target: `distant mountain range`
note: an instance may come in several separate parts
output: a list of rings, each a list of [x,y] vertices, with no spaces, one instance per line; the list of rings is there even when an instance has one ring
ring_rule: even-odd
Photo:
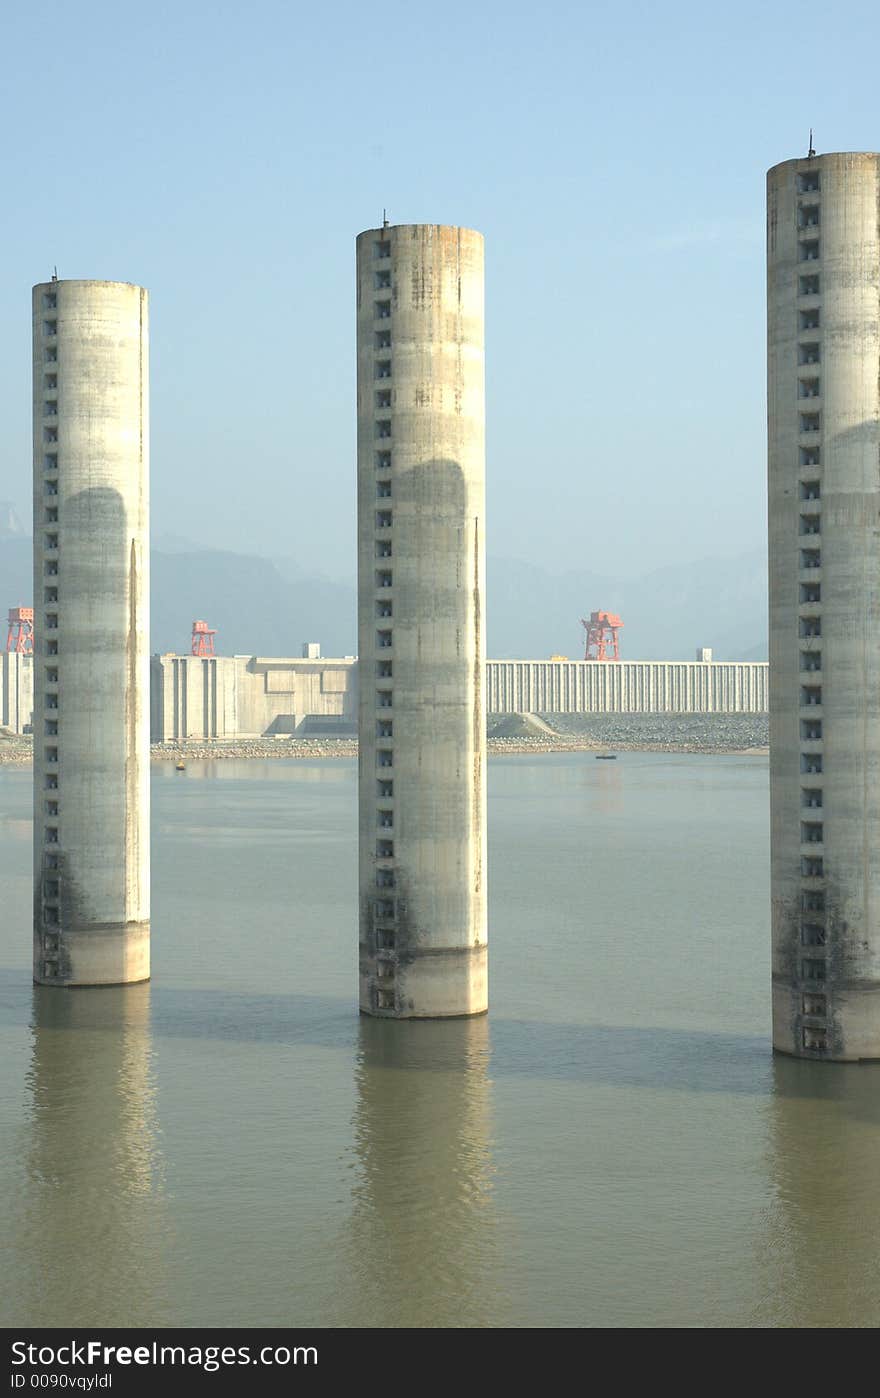
[[[697,646],[712,646],[715,659],[767,659],[767,605],[766,559],[762,551],[731,558],[669,566],[628,581],[576,570],[556,574],[518,560],[495,558],[488,563],[488,651],[491,658],[543,658],[555,653],[581,658],[584,634],[579,620],[598,608],[622,615],[621,650],[623,659],[692,659]],[[320,641],[324,655],[356,654],[357,645],[355,586],[305,575],[293,560],[273,560],[251,555],[198,549],[188,541],[164,538],[152,554],[152,651],[188,652],[192,621],[201,617],[217,628],[216,647],[221,654],[299,655],[302,641]],[[31,541],[20,532],[1,529],[4,516],[0,504],[0,609],[31,602]]]
[[[13,504],[8,501],[0,501],[0,540],[4,540],[24,536],[25,530]]]
[[[619,613],[624,624],[620,634],[621,658],[641,659],[693,659],[697,647],[712,647],[714,659],[767,659],[767,565],[764,551],[755,551],[730,559],[707,558],[693,563],[669,565],[636,578],[622,579],[579,571],[552,573],[519,560],[495,559],[488,563],[488,645],[492,658],[541,658],[554,652],[581,659],[585,634],[579,622],[593,609]]]

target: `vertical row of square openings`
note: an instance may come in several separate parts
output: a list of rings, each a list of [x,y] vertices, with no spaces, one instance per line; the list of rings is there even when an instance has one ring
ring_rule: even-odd
[[[396,1008],[397,874],[395,859],[394,756],[394,645],[392,415],[394,389],[392,379],[392,277],[390,241],[383,237],[374,242],[373,408],[376,497],[372,520],[375,567],[373,658],[375,677],[374,727],[376,762],[375,780],[376,814],[376,837],[374,867],[373,918],[376,940],[375,981],[372,990],[375,1009]]]
[[[34,681],[42,687],[44,732],[35,739],[44,743],[44,772],[42,793],[43,846],[41,948],[43,958],[42,973],[47,980],[57,977],[60,951],[60,804],[58,742],[60,715],[58,611],[59,597],[59,562],[58,353],[57,292],[43,292],[41,310],[41,374],[42,498],[42,548],[43,570],[41,603],[42,645],[38,639]]]
[[[802,1049],[822,1054],[828,1050],[828,999],[826,945],[827,939],[823,791],[824,755],[822,692],[822,400],[822,298],[820,172],[808,171],[798,176],[797,223],[798,249],[796,325],[797,334],[798,492],[798,642],[800,697],[799,728],[800,803],[799,984]]]

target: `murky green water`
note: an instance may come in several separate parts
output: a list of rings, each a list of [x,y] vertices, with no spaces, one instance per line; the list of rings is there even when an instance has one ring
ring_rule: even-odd
[[[0,1281],[0,1320],[35,1325],[848,1325],[880,1323],[880,1068],[775,1061],[769,1052],[767,767],[764,759],[628,753],[612,765],[581,754],[494,759],[490,764],[491,1015],[473,1022],[387,1024],[356,1015],[356,776],[350,761],[220,763],[154,771],[153,983],[125,990],[35,991],[30,982],[30,772],[0,767],[0,1195],[8,1260]]]

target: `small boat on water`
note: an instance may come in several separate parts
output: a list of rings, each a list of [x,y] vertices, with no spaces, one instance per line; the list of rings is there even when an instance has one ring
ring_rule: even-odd
[[[605,753],[599,753],[595,754],[595,760],[617,760],[617,754],[609,752]]]
[[[185,763],[181,758],[176,764],[176,771],[185,771]]]

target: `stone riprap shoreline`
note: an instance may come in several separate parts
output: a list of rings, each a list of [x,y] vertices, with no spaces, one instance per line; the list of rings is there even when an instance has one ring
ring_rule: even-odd
[[[356,738],[297,738],[285,737],[277,739],[258,739],[208,742],[192,740],[185,743],[177,742],[151,745],[151,756],[154,761],[190,761],[258,758],[263,759],[286,758],[302,759],[332,757],[357,757],[358,747]]]
[[[765,754],[769,740],[769,722],[766,715],[548,715],[536,724],[529,715],[489,719],[489,754],[503,754],[601,750]],[[305,759],[357,756],[357,739],[313,737],[154,744],[151,749],[152,760],[164,762],[268,758]],[[0,735],[0,764],[25,765],[32,761],[32,738]]]
[[[0,764],[17,765],[31,764],[33,756],[33,746],[31,737],[9,736],[0,733]]]
[[[725,753],[729,752],[767,754],[769,742],[769,716],[765,714],[625,714],[563,715],[543,716],[555,732],[551,750],[570,748],[607,748],[615,750]],[[512,740],[496,740],[499,750],[506,749]]]

